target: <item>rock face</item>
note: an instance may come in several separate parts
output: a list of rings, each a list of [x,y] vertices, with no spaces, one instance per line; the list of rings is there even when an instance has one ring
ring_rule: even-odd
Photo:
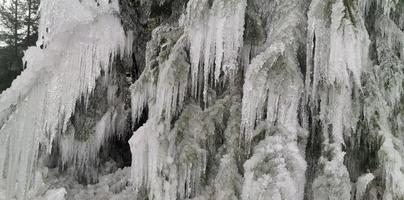
[[[19,199],[44,199],[48,191],[62,191],[67,199],[122,199],[179,200],[183,199],[302,200],[404,200],[404,120],[403,116],[404,22],[404,2],[400,0],[150,0],[89,1],[82,0],[73,10],[81,9],[90,12],[51,30],[86,30],[84,26],[112,17],[121,21],[120,25],[108,22],[99,26],[116,26],[126,32],[113,38],[124,37],[124,43],[117,41],[101,55],[115,55],[117,46],[122,57],[108,57],[108,67],[97,68],[95,76],[84,76],[76,80],[66,79],[67,82],[82,81],[86,89],[68,97],[74,102],[56,121],[46,121],[19,114],[20,109],[33,107],[29,102],[39,99],[30,91],[43,88],[39,83],[28,90],[18,85],[0,96],[0,137],[8,139],[0,141],[0,175],[7,180],[0,184],[0,200],[3,188],[12,189],[8,197]],[[37,129],[34,134],[23,132],[36,139],[29,143],[35,153],[28,153],[15,146],[24,133],[12,127],[19,122],[24,124],[33,119],[46,125],[47,129]],[[64,37],[83,39],[76,35],[58,35],[51,31],[43,41],[50,48]],[[24,174],[9,169],[22,161],[29,167],[20,168],[30,173]],[[44,31],[51,16],[45,9],[41,26]],[[108,44],[108,38],[91,36],[95,44]],[[63,0],[51,4],[64,12]],[[23,100],[13,96],[12,91],[22,90]],[[28,71],[17,80],[31,79]],[[62,102],[53,109],[66,109]],[[31,58],[31,65],[42,63]],[[34,72],[33,77],[47,76]],[[23,191],[26,195],[16,195],[16,191]],[[27,183],[26,187],[19,188],[19,183]],[[13,135],[9,130],[17,130],[17,136]],[[92,53],[97,54],[98,48],[93,48]],[[85,189],[79,184],[90,184]],[[42,92],[54,89],[45,87]]]

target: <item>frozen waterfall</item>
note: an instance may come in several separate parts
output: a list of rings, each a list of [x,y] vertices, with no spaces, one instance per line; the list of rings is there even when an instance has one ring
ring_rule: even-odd
[[[94,199],[205,200],[211,199],[224,200],[404,200],[404,0],[108,0],[41,0],[39,36],[36,46],[25,51],[24,61],[27,67],[11,86],[0,95],[0,200]]]

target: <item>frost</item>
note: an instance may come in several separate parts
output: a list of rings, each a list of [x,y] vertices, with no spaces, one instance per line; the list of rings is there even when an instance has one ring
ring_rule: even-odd
[[[268,136],[255,147],[252,157],[244,163],[245,173],[245,179],[242,192],[242,200],[262,200],[266,199],[283,200],[303,199],[303,195],[305,178],[306,163],[301,155],[296,143],[292,138],[288,137],[289,131],[280,128],[271,131]]]
[[[344,153],[341,153],[338,146],[333,145],[328,149],[325,150],[328,151],[329,157],[321,157],[319,163],[323,167],[322,171],[322,175],[318,176],[314,181],[312,188],[313,188],[313,194],[314,200],[321,200],[325,199],[336,200],[347,200],[351,199],[351,184],[349,178],[349,174],[345,166],[343,165]]]

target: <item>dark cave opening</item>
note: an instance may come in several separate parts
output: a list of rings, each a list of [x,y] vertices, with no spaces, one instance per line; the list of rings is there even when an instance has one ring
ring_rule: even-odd
[[[130,138],[133,136],[133,132],[142,126],[148,119],[148,109],[147,107],[143,110],[142,114],[137,122],[133,124],[131,114],[129,114],[128,118],[127,127],[125,132],[122,138],[118,138],[116,137],[111,140],[109,144],[110,145],[108,149],[107,150],[108,153],[106,157],[106,160],[111,159],[115,161],[118,165],[117,166],[118,168],[129,167],[131,166],[132,158],[129,142]]]

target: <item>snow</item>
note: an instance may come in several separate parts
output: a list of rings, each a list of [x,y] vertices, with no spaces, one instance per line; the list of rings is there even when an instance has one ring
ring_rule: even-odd
[[[62,174],[56,169],[49,169],[48,172],[42,174],[47,183],[38,188],[38,193],[34,196],[29,196],[29,200],[92,200],[96,199],[121,200],[128,200],[133,199],[134,193],[131,185],[129,181],[130,177],[130,168],[117,169],[115,172],[113,168],[115,164],[111,161],[106,163],[104,170],[107,171],[101,173],[98,183],[86,185],[79,184],[75,178],[68,174]]]
[[[74,186],[68,191],[69,197],[68,199],[72,199],[77,200],[75,199],[91,200],[95,199],[122,200],[129,200],[133,199],[134,195],[133,189],[129,182],[130,174],[130,168],[124,168],[100,177],[100,181],[97,184],[84,186],[71,181],[70,184]]]

